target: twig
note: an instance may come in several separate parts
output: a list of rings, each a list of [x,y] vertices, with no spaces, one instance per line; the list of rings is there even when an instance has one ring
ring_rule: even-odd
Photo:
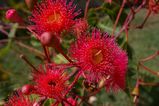
[[[155,83],[145,82],[140,81],[139,84],[143,86],[159,86],[159,83]]]
[[[142,29],[144,26],[146,22],[151,14],[151,11],[148,11],[146,16],[144,20],[141,25],[140,25],[135,28],[139,28]]]
[[[139,65],[147,71],[156,76],[159,77],[159,72],[154,71],[150,69],[144,65],[143,64],[142,62],[139,62]]]
[[[84,16],[85,20],[87,17],[88,9],[90,1],[91,0],[86,0],[86,4],[85,9]]]
[[[41,58],[44,59],[45,57],[45,55],[40,51],[34,48],[24,44],[24,43],[17,41],[16,40],[16,44],[18,44],[18,45],[27,49],[31,52],[36,54],[37,55]]]
[[[116,27],[118,23],[122,12],[126,3],[126,0],[123,0],[122,4],[119,11],[114,25],[112,34],[114,37],[114,33],[116,29]]]
[[[72,88],[78,80],[81,74],[81,70],[79,71],[78,72],[74,79],[72,83],[69,87],[64,96],[64,98],[67,94]]]
[[[159,55],[159,51],[155,52],[155,53],[151,55],[146,58],[140,60],[140,62],[145,62],[151,60],[155,58]]]
[[[52,46],[54,48],[60,53],[71,63],[73,63],[73,61],[65,54],[60,46],[61,45],[56,45]]]
[[[45,55],[47,59],[48,63],[51,63],[50,55],[47,47],[43,45],[42,46],[44,50]]]
[[[36,71],[38,71],[35,67],[26,57],[26,55],[25,57],[22,53],[20,56],[21,60],[22,59],[33,69]]]

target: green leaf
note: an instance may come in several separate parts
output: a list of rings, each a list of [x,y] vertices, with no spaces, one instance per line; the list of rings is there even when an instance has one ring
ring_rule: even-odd
[[[0,50],[0,59],[4,57],[10,50],[11,45],[12,41],[13,40],[9,39],[7,46],[1,49]]]

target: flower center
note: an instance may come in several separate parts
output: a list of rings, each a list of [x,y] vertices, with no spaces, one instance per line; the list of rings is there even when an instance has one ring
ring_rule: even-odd
[[[50,23],[56,22],[56,23],[60,22],[61,18],[61,15],[58,13],[54,12],[54,14],[53,14],[49,16],[48,15],[48,20],[46,20]]]
[[[50,86],[54,86],[52,87],[56,86],[56,83],[53,81],[49,81],[48,84]]]
[[[93,64],[99,64],[103,59],[103,57],[102,50],[98,49],[92,49],[91,54],[91,60]]]

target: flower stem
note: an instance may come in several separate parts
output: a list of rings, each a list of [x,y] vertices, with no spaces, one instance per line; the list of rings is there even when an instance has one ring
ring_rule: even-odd
[[[44,51],[45,55],[48,62],[48,63],[52,63],[51,62],[49,51],[47,47],[43,45],[42,44]]]
[[[63,52],[62,48],[58,45],[54,45],[53,48],[54,48],[59,52],[71,63],[73,63],[73,61]]]
[[[90,0],[86,0],[86,4],[85,9],[84,16],[85,20],[87,17],[88,9],[90,2]]]
[[[22,58],[33,70],[38,71],[35,67],[26,57],[26,55],[25,57],[22,53],[20,56],[21,60]]]
[[[25,48],[36,55],[37,56],[41,59],[43,60],[45,58],[45,54],[38,50],[34,48],[24,44],[25,43],[19,42],[21,41],[16,41],[16,44],[21,47]]]
[[[137,26],[137,28],[141,28],[142,29],[147,21],[150,15],[151,15],[151,11],[148,11],[146,16],[144,20],[141,25]]]
[[[69,87],[64,96],[64,98],[67,94],[73,87],[78,80],[80,76],[82,71],[80,70],[75,77],[73,82],[72,83]]]
[[[142,62],[139,62],[139,65],[147,71],[156,76],[159,77],[159,72],[154,71],[145,66]]]
[[[155,58],[159,55],[159,52],[158,51],[156,52],[155,53],[151,55],[146,58],[140,60],[140,62],[145,62],[151,60]]]
[[[126,0],[123,0],[122,4],[119,11],[114,25],[112,34],[114,37],[114,33],[116,29],[116,27],[118,23],[122,12],[126,3]]]
[[[153,83],[140,81],[139,84],[143,86],[159,86],[159,83]]]

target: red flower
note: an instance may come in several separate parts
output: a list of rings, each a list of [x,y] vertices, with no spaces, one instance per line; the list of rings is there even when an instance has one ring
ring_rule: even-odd
[[[29,97],[24,97],[21,91],[19,90],[17,91],[15,91],[11,97],[9,99],[5,105],[6,106],[33,106],[33,102],[30,101]]]
[[[35,85],[35,89],[36,89],[38,94],[42,95],[47,97],[56,99],[60,101],[63,97],[63,96],[66,91],[68,86],[67,87],[66,80],[66,76],[63,71],[63,69],[57,68],[53,67],[55,66],[50,65],[46,65],[44,70],[41,65],[41,68],[40,66],[39,71],[34,72],[33,75],[34,80],[36,84]]]
[[[159,13],[159,1],[157,0],[149,0],[149,7],[150,11],[153,11],[155,13]]]
[[[115,89],[119,87],[124,89],[125,85],[125,76],[127,67],[127,63],[128,59],[126,53],[120,49],[116,43],[115,44],[114,38],[108,36],[108,34],[104,34],[102,35],[98,30],[94,30],[92,33],[92,36],[81,36],[71,47],[69,52],[70,52],[71,57],[72,57],[77,60],[79,65],[81,66],[88,81],[92,82],[97,82],[104,78],[106,79],[105,83],[108,90],[111,88]]]
[[[75,12],[76,5],[73,5],[73,0],[72,0],[68,3],[67,4],[67,0],[43,0],[42,2],[36,5],[32,12],[32,16],[29,18],[32,23],[34,23],[34,24],[31,28],[37,33],[38,33],[39,36],[44,32],[60,33],[65,30],[67,30],[67,31],[71,28],[74,23],[74,18],[79,14],[79,10],[78,12]]]

